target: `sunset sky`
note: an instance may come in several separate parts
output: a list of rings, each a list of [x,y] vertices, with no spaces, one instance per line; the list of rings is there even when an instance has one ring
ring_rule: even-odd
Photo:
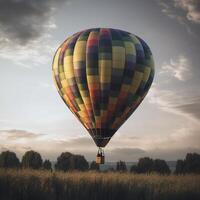
[[[200,0],[82,0],[0,0],[0,137],[0,152],[7,150],[15,151],[20,158],[26,151],[32,149],[40,152],[43,158],[55,159],[61,152],[68,151],[84,155],[89,160],[95,159],[97,148],[87,132],[65,105],[57,92],[53,82],[51,66],[54,54],[58,46],[70,35],[83,29],[98,27],[108,27],[121,29],[136,34],[145,40],[150,47],[154,56],[156,73],[153,84],[147,96],[140,106],[120,129],[116,133],[105,149],[107,161],[115,161],[119,160],[134,161],[141,157],[147,156],[169,160],[175,160],[184,157],[187,152],[195,152],[200,153],[200,39]]]

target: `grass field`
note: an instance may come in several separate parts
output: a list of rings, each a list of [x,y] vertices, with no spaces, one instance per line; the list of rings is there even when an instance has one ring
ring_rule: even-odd
[[[173,175],[167,176],[160,176],[155,174],[147,175],[142,175],[127,173],[119,173],[109,172],[105,173],[87,172],[74,172],[62,173],[58,172],[54,173],[44,171],[20,170],[19,171],[13,170],[0,170],[0,199],[3,200],[127,200],[187,200],[200,200],[200,175],[191,175],[177,176]]]

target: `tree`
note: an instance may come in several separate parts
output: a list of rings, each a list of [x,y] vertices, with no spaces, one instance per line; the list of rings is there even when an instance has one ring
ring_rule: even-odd
[[[120,161],[117,162],[116,167],[116,171],[124,171],[122,172],[127,171],[126,163],[125,162],[120,160]]]
[[[188,153],[186,156],[185,160],[184,161],[184,171],[187,173],[200,173],[200,154],[194,153]]]
[[[61,154],[57,159],[56,165],[55,166],[56,170],[66,171],[73,170],[78,170],[83,171],[88,170],[89,167],[88,163],[84,157],[85,156],[79,155],[75,155],[68,152],[65,152]]]
[[[90,165],[90,170],[94,170],[99,171],[100,169],[99,164],[98,164],[94,161],[92,161]]]
[[[175,172],[175,174],[180,174],[185,173],[184,170],[184,166],[185,164],[183,160],[177,160]]]
[[[22,158],[22,167],[25,168],[38,169],[42,167],[42,160],[41,156],[38,152],[32,151],[27,151]]]
[[[138,173],[138,169],[137,165],[132,165],[130,169],[130,172],[137,173]]]
[[[191,173],[195,173],[199,174],[200,172],[200,154],[194,153],[189,153],[185,156],[187,157],[183,160],[178,160],[176,164],[176,168],[175,173],[178,174]]]
[[[52,165],[50,161],[49,160],[45,160],[43,163],[43,169],[47,170],[51,170],[52,172]]]
[[[89,165],[85,158],[83,157],[85,156],[79,155],[73,155],[71,159],[72,166],[71,167],[72,170],[76,170],[85,171],[89,169]]]
[[[158,173],[161,174],[170,174],[171,171],[170,171],[169,167],[166,162],[165,160],[157,159],[156,158],[153,162],[153,171]]]
[[[152,159],[148,157],[143,157],[145,158],[140,158],[138,163],[137,168],[138,173],[148,173],[152,172],[153,168],[153,159]]]
[[[1,153],[0,156],[0,167],[5,168],[16,168],[20,167],[20,163],[19,160],[14,152],[9,151],[5,151]]]
[[[70,164],[71,160],[72,154],[68,152],[63,152],[65,153],[61,153],[61,154],[57,159],[57,161],[55,165],[55,169],[57,170],[66,171],[70,170],[71,162]]]

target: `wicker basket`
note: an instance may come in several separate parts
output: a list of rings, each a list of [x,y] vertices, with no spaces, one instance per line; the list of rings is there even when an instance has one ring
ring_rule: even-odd
[[[104,164],[105,160],[105,159],[104,155],[97,155],[96,159],[96,163],[99,164]]]

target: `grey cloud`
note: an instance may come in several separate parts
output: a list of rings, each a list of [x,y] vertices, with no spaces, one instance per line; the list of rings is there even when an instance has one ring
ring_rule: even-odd
[[[186,13],[186,15],[187,19],[195,23],[200,23],[200,1],[198,0],[175,0],[175,6],[182,8]]]
[[[14,130],[0,130],[0,134],[2,134],[9,140],[27,139],[35,139],[45,135],[41,134],[38,134],[22,130],[18,130],[12,129]]]
[[[156,85],[151,90],[151,92],[149,96],[148,96],[150,104],[151,103],[156,104],[160,107],[159,108],[165,111],[180,115],[186,116],[194,119],[199,121],[200,119],[200,98],[198,90],[196,96],[194,94],[194,90],[177,91],[163,90],[159,89]]]
[[[163,63],[162,67],[161,65],[161,70],[160,74],[169,74],[178,80],[183,81],[189,80],[192,76],[191,70],[192,68],[190,60],[186,57],[182,55],[180,55],[176,60],[172,59],[171,58],[169,63]]]
[[[200,120],[200,98],[198,99],[194,102],[190,103],[177,106],[176,107],[176,108],[185,113],[187,113],[191,115],[195,118],[199,120]]]
[[[172,19],[176,19],[180,24],[186,25],[186,21],[191,21],[191,22],[199,24],[200,22],[200,4],[199,0],[172,0],[168,1],[162,0],[157,0],[160,5],[162,8],[162,12]]]
[[[22,45],[27,44],[31,40],[33,40],[38,37],[42,34],[46,26],[52,26],[48,24],[51,16],[52,11],[66,0],[41,0],[43,1],[35,0],[1,0],[0,3],[0,43],[5,42],[12,42],[10,43],[16,42]]]

